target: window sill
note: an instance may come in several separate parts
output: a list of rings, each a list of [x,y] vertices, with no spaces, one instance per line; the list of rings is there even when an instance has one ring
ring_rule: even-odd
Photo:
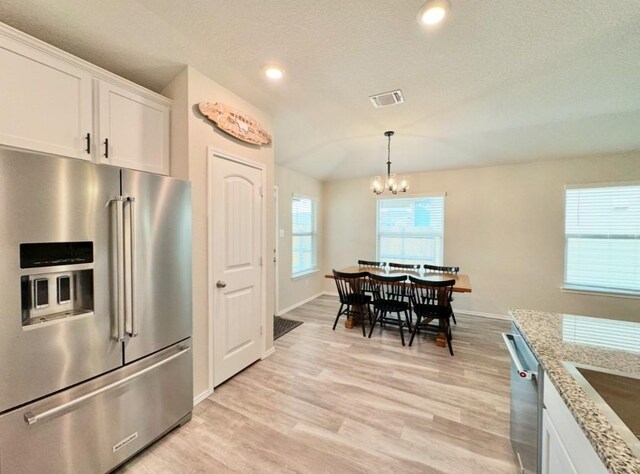
[[[575,285],[565,285],[561,287],[561,291],[569,293],[581,294],[599,296],[604,296],[620,298],[640,299],[640,292],[637,292],[629,290],[616,290],[601,288],[587,287]]]
[[[291,280],[297,280],[305,278],[313,275],[318,273],[320,271],[316,268],[311,270],[291,275]]]

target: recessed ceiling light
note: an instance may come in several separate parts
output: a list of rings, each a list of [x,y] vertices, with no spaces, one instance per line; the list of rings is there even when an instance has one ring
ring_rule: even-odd
[[[434,25],[441,22],[445,17],[449,10],[449,4],[448,0],[429,0],[419,11],[417,17],[419,23],[425,25]]]
[[[265,68],[264,72],[265,74],[269,79],[278,80],[282,78],[284,74],[284,72],[281,68],[274,66],[269,66]]]

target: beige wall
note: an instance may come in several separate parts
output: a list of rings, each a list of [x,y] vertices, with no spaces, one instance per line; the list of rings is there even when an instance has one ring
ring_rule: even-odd
[[[265,164],[267,186],[265,196],[267,207],[267,255],[271,255],[274,245],[273,214],[274,151],[272,147],[255,147],[235,139],[217,129],[214,124],[200,114],[196,105],[202,101],[221,102],[246,113],[256,119],[268,132],[273,130],[272,119],[262,111],[191,67],[186,67],[163,92],[175,101],[172,113],[172,174],[178,177],[187,178],[192,182],[192,203],[193,221],[192,228],[193,250],[193,339],[194,361],[194,395],[198,396],[210,388],[210,373],[212,362],[209,351],[208,289],[207,174],[207,148],[211,146],[216,150],[225,154]],[[273,263],[271,258],[266,258],[268,279],[266,291],[268,320],[264,331],[266,351],[273,347],[273,336],[271,320],[274,304]],[[183,141],[185,129],[189,140]]]
[[[445,207],[445,264],[461,266],[461,272],[471,275],[473,294],[456,296],[454,306],[462,310],[504,315],[510,307],[528,308],[640,321],[640,299],[633,299],[562,292],[564,256],[564,185],[569,184],[640,180],[640,154],[611,157],[582,158],[524,164],[423,173],[410,176],[411,194],[446,192]],[[369,259],[376,256],[376,197],[370,192],[368,179],[326,182],[324,191],[325,219],[325,272],[354,264],[358,258]],[[333,282],[325,280],[325,290],[335,292]]]
[[[278,237],[279,253],[278,277],[279,289],[278,313],[305,300],[316,296],[323,291],[323,275],[322,271],[323,255],[323,219],[322,182],[288,169],[276,166],[275,175],[275,182],[278,187],[278,236],[281,230],[283,235]],[[318,202],[317,216],[318,222],[318,272],[295,279],[291,278],[292,257],[291,252],[292,242],[291,235],[292,229],[291,212],[292,198],[293,194],[316,198]]]
[[[172,158],[170,162],[170,175],[180,179],[189,180],[189,124],[190,112],[188,102],[188,68],[184,68],[165,89],[162,94],[173,99],[171,114],[171,130],[170,149]]]

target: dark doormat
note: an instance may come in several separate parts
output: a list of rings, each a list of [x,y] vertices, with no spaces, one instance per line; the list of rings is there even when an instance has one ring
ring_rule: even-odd
[[[274,341],[300,325],[304,322],[285,319],[276,315],[274,318]]]

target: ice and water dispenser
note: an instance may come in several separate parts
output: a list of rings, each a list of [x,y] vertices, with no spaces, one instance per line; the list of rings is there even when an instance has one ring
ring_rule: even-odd
[[[35,328],[42,324],[55,322],[65,318],[90,315],[94,311],[93,288],[93,242],[58,242],[54,243],[24,243],[20,245],[20,269],[34,269],[31,273],[22,275],[21,280],[22,324],[25,329]]]

